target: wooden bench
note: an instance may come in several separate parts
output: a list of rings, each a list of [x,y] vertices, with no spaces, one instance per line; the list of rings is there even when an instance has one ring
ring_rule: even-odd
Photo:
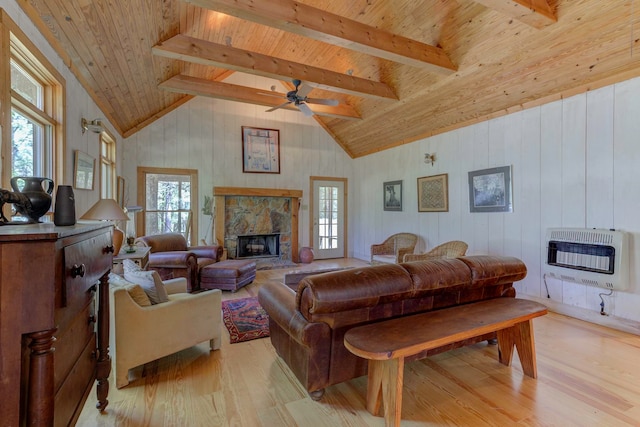
[[[511,365],[514,347],[516,347],[524,373],[533,378],[537,377],[536,363],[532,319],[547,314],[547,308],[543,305],[529,300],[510,298],[499,298],[413,315],[397,318],[353,328],[346,332],[344,342],[346,348],[356,355],[368,360],[367,410],[374,415],[379,415],[382,401],[386,427],[400,426],[404,366],[405,358],[416,355],[424,351],[492,332],[497,332],[499,356],[499,362],[507,366]]]

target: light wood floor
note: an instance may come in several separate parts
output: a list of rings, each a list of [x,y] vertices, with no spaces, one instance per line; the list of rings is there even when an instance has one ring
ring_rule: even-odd
[[[534,321],[538,368],[538,380],[523,376],[517,355],[511,368],[497,363],[497,347],[479,344],[407,364],[405,371],[402,418],[402,426],[640,426],[640,337],[551,313]],[[228,335],[223,335],[222,349],[211,352],[202,344],[133,370],[134,379],[129,386],[118,391],[112,384],[106,413],[100,414],[95,408],[95,389],[90,395],[77,425],[82,426],[329,426],[384,426],[383,419],[370,415],[365,408],[366,376],[328,388],[323,399],[318,402],[311,400],[284,363],[278,358],[268,338],[230,345]],[[235,293],[223,292],[223,299],[240,298],[257,294],[260,285],[270,280],[281,280],[287,269],[258,272],[256,282]],[[365,264],[357,260],[316,261],[304,268]]]

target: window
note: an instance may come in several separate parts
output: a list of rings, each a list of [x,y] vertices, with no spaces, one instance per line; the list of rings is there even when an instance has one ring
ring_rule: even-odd
[[[15,176],[36,176],[49,178],[57,183],[63,181],[64,125],[64,79],[29,40],[6,14],[2,13],[0,40],[8,38],[9,54],[0,61],[0,75],[9,76],[9,82],[0,84],[7,84],[0,93],[9,95],[9,99],[0,99],[0,111],[3,105],[7,109],[0,112],[3,121],[0,125],[11,132],[3,134],[11,143],[2,144],[2,187],[7,188],[11,178]]]
[[[44,83],[37,80],[35,75],[28,72],[13,59],[11,59],[11,127],[12,131],[11,164],[11,170],[12,176],[39,176],[53,178],[53,145],[52,132],[55,122],[43,108],[44,102]]]
[[[188,169],[152,168],[138,167],[138,188],[144,188],[144,214],[139,235],[149,235],[174,232],[182,233],[188,241],[197,235],[197,215],[192,214],[197,211],[197,171]]]
[[[116,199],[116,146],[114,138],[105,131],[102,131],[100,138],[100,165],[101,187],[101,198],[109,198]]]

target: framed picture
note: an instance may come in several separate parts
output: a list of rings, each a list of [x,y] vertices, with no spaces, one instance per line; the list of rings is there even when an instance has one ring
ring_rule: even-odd
[[[383,207],[385,211],[402,211],[402,180],[398,181],[391,181],[383,183]]]
[[[418,212],[448,212],[448,174],[437,175],[417,178],[418,206]]]
[[[119,176],[117,178],[117,202],[120,207],[123,208],[125,207],[124,197],[125,195],[125,180],[123,177]]]
[[[77,150],[75,151],[74,170],[74,188],[79,189],[93,190],[94,186],[94,181],[95,159],[87,154]]]
[[[512,212],[511,166],[493,168],[474,171],[468,173],[470,210],[472,212]]]
[[[280,149],[279,130],[242,126],[243,156],[243,173],[280,173]]]

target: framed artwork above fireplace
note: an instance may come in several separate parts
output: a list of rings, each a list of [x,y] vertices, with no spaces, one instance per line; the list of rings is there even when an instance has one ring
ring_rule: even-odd
[[[246,126],[242,126],[242,133],[243,169],[243,173],[280,173],[280,145],[279,130],[274,129],[258,128]]]

